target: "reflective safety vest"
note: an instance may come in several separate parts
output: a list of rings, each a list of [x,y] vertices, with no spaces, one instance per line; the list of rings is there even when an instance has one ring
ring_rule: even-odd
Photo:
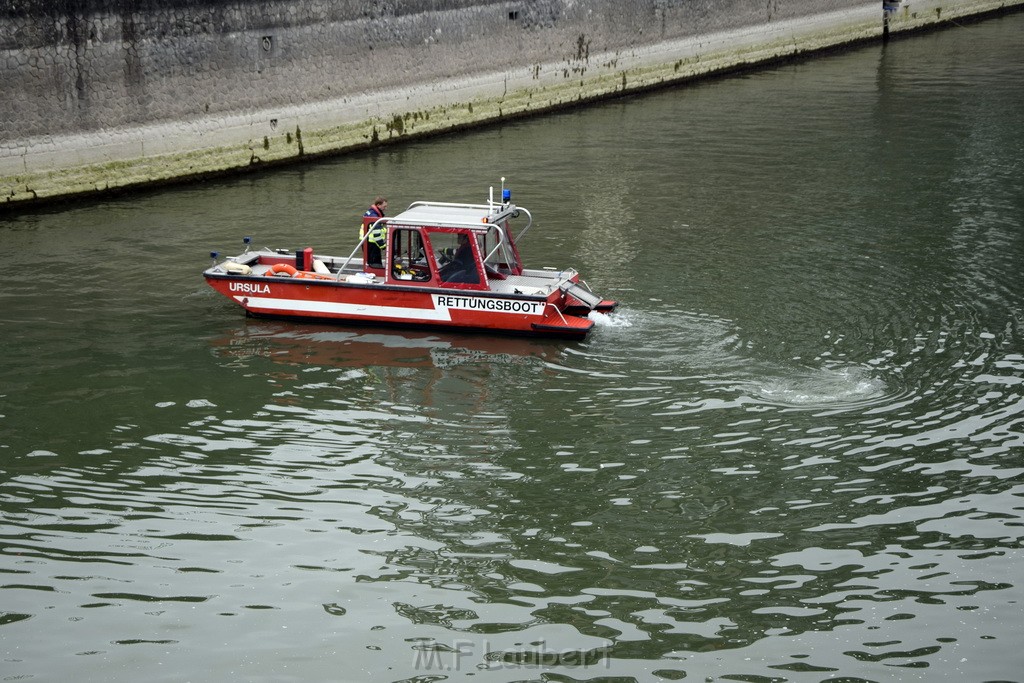
[[[370,230],[367,236],[367,241],[381,248],[385,248],[387,231],[385,224],[380,224]]]
[[[386,244],[386,235],[387,233],[385,224],[381,224],[370,230],[367,237],[367,241],[383,249]],[[367,229],[372,222],[365,219],[370,218],[384,218],[383,212],[377,206],[372,206],[364,214],[364,222],[360,229],[360,239],[366,234]]]

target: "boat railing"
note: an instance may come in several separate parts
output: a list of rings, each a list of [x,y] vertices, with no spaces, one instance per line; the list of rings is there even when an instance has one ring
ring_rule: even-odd
[[[390,217],[381,217],[361,231],[362,235],[355,248],[342,264],[338,271],[337,281],[341,281],[347,267],[358,252],[362,249],[372,230],[376,228],[379,224],[386,224],[390,221]]]
[[[517,245],[523,237],[530,228],[533,222],[531,213],[527,209],[519,207],[518,210],[526,214],[527,220],[526,224],[520,233],[516,236],[515,240]]]
[[[452,208],[481,209],[487,209],[491,208],[487,204],[473,203],[438,202],[436,201],[418,200],[411,203],[408,208],[412,208],[418,206],[434,206]]]
[[[475,210],[484,210],[489,214],[500,214],[505,209],[516,209],[515,205],[511,204],[502,204],[492,203],[488,204],[470,203],[440,202],[420,200],[411,203],[408,208],[409,209],[420,206],[426,206],[448,208],[468,209]]]
[[[434,219],[429,217],[419,216],[409,220],[409,224],[421,225],[432,227],[468,227],[479,231],[482,225],[492,225],[511,218],[517,218],[521,213],[525,213],[530,219],[524,231],[529,228],[529,223],[532,223],[532,216],[528,210],[510,203],[493,205],[424,201],[412,202],[405,211],[409,211],[417,207],[442,208],[471,210],[484,212],[486,220],[483,224],[478,220],[463,220],[450,216]],[[401,219],[401,213],[396,218]]]
[[[486,263],[501,249],[501,253],[508,263],[511,257],[506,250],[507,244],[507,240],[505,239],[504,230],[500,229],[500,226],[496,224],[490,224],[497,229],[494,231],[496,235],[496,243],[493,249],[486,254],[484,261]]]
[[[515,260],[514,254],[508,251],[509,241],[506,237],[503,227],[498,221],[487,224],[491,227],[495,228],[495,232],[497,236],[495,247],[485,256],[485,263],[492,258],[501,249],[501,255],[508,264]],[[527,224],[514,241],[518,243],[520,238],[525,234],[532,224],[532,215],[527,209],[514,206],[508,217],[518,217],[520,212],[525,213],[527,217]]]
[[[563,324],[568,324],[567,320],[563,314],[558,308],[558,307],[551,303],[546,303],[545,308],[550,307],[556,312],[561,319]]]

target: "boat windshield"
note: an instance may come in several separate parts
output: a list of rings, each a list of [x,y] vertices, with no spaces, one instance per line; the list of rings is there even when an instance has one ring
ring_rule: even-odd
[[[477,239],[470,230],[438,230],[430,232],[430,244],[439,269],[440,281],[448,283],[461,283],[476,284],[480,283],[479,250]]]
[[[422,235],[418,229],[397,228],[392,231],[389,256],[392,278],[400,280],[407,280],[426,281],[431,279],[431,272],[430,265],[427,259]]]

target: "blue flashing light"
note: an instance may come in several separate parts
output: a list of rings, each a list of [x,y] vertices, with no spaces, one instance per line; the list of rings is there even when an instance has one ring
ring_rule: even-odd
[[[508,203],[511,198],[511,189],[502,189],[502,199],[504,203]]]
[[[210,253],[210,257],[215,260],[216,259],[218,258],[219,254],[219,252],[215,251],[211,251]]]
[[[243,242],[247,245],[250,243],[252,238],[250,236],[246,236],[244,237],[243,238]]]

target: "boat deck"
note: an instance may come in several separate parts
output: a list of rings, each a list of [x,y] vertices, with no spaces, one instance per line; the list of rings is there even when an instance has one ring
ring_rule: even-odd
[[[508,275],[503,279],[489,278],[490,291],[496,294],[546,297],[568,278],[575,274],[574,270],[559,271],[543,269],[527,269],[520,275]],[[290,264],[293,260],[289,254],[282,254],[263,251],[250,253],[233,260],[250,265],[252,269],[251,274],[259,276],[271,276],[270,267],[277,262]],[[343,263],[347,265],[344,269],[345,274],[357,275],[363,271],[362,260],[352,260],[334,256],[316,255],[315,258],[325,264],[329,270],[330,277],[344,281],[346,277],[337,275]],[[378,275],[374,280],[361,282],[359,284],[384,287],[397,286],[408,287],[411,283],[407,281],[386,281]],[[329,278],[321,276],[324,280]]]
[[[546,296],[554,289],[558,281],[550,276],[520,275],[522,276],[508,276],[503,280],[493,279],[489,280],[491,291],[504,294],[519,294],[539,296]]]

